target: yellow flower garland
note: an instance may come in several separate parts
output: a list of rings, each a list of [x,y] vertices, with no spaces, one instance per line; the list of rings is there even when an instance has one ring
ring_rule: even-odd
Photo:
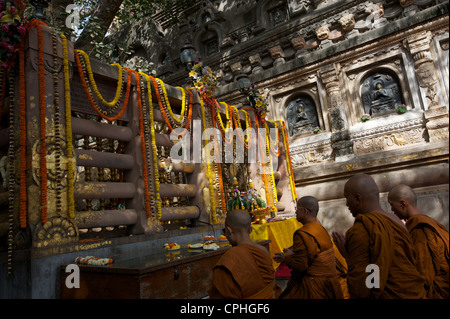
[[[295,185],[295,181],[291,162],[290,153],[287,136],[286,127],[284,121],[279,120],[278,122],[280,123],[282,129],[283,141],[285,151],[285,155],[287,163],[287,170],[288,172],[291,189],[292,197],[294,201],[295,202],[297,198],[297,194]]]
[[[239,130],[238,133],[238,137],[240,138],[246,149],[249,149],[252,137],[252,132],[248,130],[248,134],[244,136],[246,137],[241,138],[239,133],[241,132]],[[240,121],[239,111],[235,106],[231,105],[230,106],[234,114],[233,116],[238,127],[243,133],[242,127]],[[247,131],[251,126],[250,116],[248,112],[242,109],[241,110],[245,116],[246,122],[246,126],[245,130]]]
[[[119,101],[122,89],[122,75],[123,69],[121,65],[117,63],[111,65],[118,67],[118,72],[119,72],[118,76],[118,80],[117,87],[114,99],[110,102],[107,102],[103,97],[98,90],[93,74],[90,63],[89,57],[84,51],[80,50],[75,50],[79,53],[82,54],[85,60],[86,67],[89,78],[94,92],[100,100],[104,105],[110,107],[114,107],[117,103]]]
[[[145,77],[147,83],[148,101],[148,106],[150,118],[151,137],[152,149],[154,168],[155,183],[156,203],[157,210],[156,215],[156,219],[159,220],[161,219],[162,206],[160,194],[160,188],[159,175],[157,155],[157,149],[155,135],[154,120],[153,109],[151,89],[150,83],[151,81],[148,75],[144,73],[139,73]]]
[[[185,94],[185,90],[181,87],[175,87],[181,90],[182,96],[182,108],[180,114],[181,115],[177,118],[173,112],[169,101],[167,92],[163,81],[157,78],[154,79],[160,84],[160,85],[162,89],[164,98],[167,106],[167,108],[173,120],[180,124],[183,120],[185,113],[186,103]]]
[[[216,209],[215,198],[215,194],[213,184],[211,168],[210,157],[209,159],[210,154],[206,154],[207,164],[207,175],[209,183],[209,187],[211,206],[211,211],[212,223],[217,223]],[[207,128],[206,125],[205,109],[203,99],[200,95],[200,101],[202,117],[202,121],[203,131]]]
[[[73,151],[72,144],[71,110],[70,86],[69,67],[68,52],[68,48],[67,39],[65,35],[61,34],[63,50],[64,81],[64,86],[65,92],[64,96],[65,100],[65,109],[66,131],[66,141],[67,153],[66,155],[68,160],[67,165],[67,172],[68,188],[67,192],[68,210],[68,217],[72,219],[74,218],[75,207],[74,200],[74,176],[73,167],[71,159]]]
[[[278,125],[276,121],[269,121],[267,120],[265,124],[266,132],[268,135],[270,139],[270,147],[272,151],[273,154],[278,157],[280,154],[280,144],[279,133],[279,129]],[[277,143],[275,144],[270,135],[270,129],[267,124],[267,122],[271,122],[275,127],[277,135],[276,136]],[[276,145],[277,149],[274,149],[273,143],[274,144]]]
[[[231,126],[231,130],[233,128],[232,123],[229,116],[229,106],[228,104],[224,102],[220,102],[224,107],[225,108],[227,121],[226,127],[225,128],[222,119],[220,115],[220,111],[219,106],[218,104],[214,105],[216,106],[216,113],[220,127],[223,133],[227,133]]]
[[[268,128],[266,123],[265,122],[266,130],[266,154],[268,158],[269,162],[267,165],[269,166],[270,180],[271,185],[270,186],[272,189],[273,200],[273,204],[277,203],[278,202],[277,195],[276,186],[274,176],[272,160],[272,156],[270,150],[271,146],[270,145],[269,134],[267,131]]]

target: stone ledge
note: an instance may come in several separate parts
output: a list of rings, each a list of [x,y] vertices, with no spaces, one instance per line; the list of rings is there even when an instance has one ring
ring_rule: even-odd
[[[448,163],[449,155],[449,148],[448,139],[434,143],[422,144],[417,146],[407,147],[402,149],[380,152],[357,156],[347,161],[339,162],[328,162],[294,169],[294,174],[296,177],[296,186],[298,187],[311,184],[348,178],[352,175],[359,173],[365,173],[369,174],[379,172],[398,169],[406,167],[413,169],[417,166],[433,163]],[[447,173],[447,183],[448,181],[448,171]]]

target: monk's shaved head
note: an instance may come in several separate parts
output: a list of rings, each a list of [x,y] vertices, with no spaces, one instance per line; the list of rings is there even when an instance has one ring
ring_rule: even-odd
[[[346,183],[344,189],[344,195],[346,199],[346,204],[353,216],[356,217],[358,214],[372,212],[384,212],[380,204],[380,197],[379,190],[377,185],[372,177],[366,174],[356,174],[349,179]]]
[[[359,193],[365,198],[369,200],[379,200],[379,190],[377,185],[371,176],[364,174],[358,174],[353,176],[349,179],[345,185],[345,192],[350,194],[354,194]]]
[[[248,231],[251,227],[251,219],[250,215],[247,211],[237,209],[239,210],[234,210],[228,213],[226,218],[225,221],[225,225],[230,227],[231,228],[236,231]]]
[[[316,198],[312,196],[304,196],[299,199],[297,203],[297,207],[302,207],[307,208],[310,212],[311,217],[312,217],[316,218],[319,210],[319,204]]]
[[[417,196],[416,194],[410,186],[402,184],[401,184],[392,188],[390,192],[389,193],[388,198],[391,200],[398,202],[401,200],[405,200],[411,205],[414,207],[417,207]]]

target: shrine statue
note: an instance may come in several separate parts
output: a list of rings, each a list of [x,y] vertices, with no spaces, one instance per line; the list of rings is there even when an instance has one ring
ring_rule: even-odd
[[[369,114],[374,115],[378,113],[383,113],[388,112],[391,110],[395,110],[395,105],[396,105],[395,101],[392,96],[393,96],[391,89],[382,88],[384,87],[380,82],[375,85],[375,89],[372,95],[371,108]]]
[[[287,110],[287,121],[289,125],[289,135],[292,136],[296,134],[312,133],[314,128],[314,127],[318,126],[318,122],[315,109],[314,103],[310,99],[306,98],[297,98],[297,99],[289,103]]]
[[[362,93],[362,98],[364,105],[364,111],[372,116],[395,112],[396,106],[397,105],[403,104],[399,86],[394,77],[389,74],[378,73],[369,77],[363,82]]]
[[[376,86],[376,90],[374,94],[373,93],[374,97],[373,98],[375,101],[372,101],[372,104],[376,104],[376,100],[388,100],[392,99],[391,96],[390,90],[386,89],[384,89],[382,84],[381,83],[377,83]]]

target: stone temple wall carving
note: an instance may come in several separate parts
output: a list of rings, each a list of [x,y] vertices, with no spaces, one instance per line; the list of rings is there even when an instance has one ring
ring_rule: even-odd
[[[221,83],[215,95],[240,108],[244,100],[235,87],[235,77],[241,73],[247,74],[256,87],[268,91],[269,119],[285,120],[289,129],[292,163],[295,168],[298,193],[313,193],[321,199],[340,200],[343,194],[323,192],[322,188],[331,189],[356,172],[380,174],[380,180],[397,170],[406,170],[395,177],[416,176],[416,165],[420,165],[421,170],[440,171],[439,175],[425,174],[418,187],[431,187],[444,181],[430,176],[441,176],[448,184],[448,174],[440,172],[441,166],[448,169],[449,104],[448,5],[444,0],[430,1],[407,0],[353,1],[308,1],[274,1],[264,0],[247,2],[237,7],[228,2],[213,12],[209,7],[199,8],[193,15],[199,17],[207,10],[214,13],[207,24],[195,17],[189,28],[183,29],[184,38],[195,38],[209,28],[219,30],[219,52],[200,56],[202,62],[210,66],[218,75]],[[170,72],[161,72],[160,76],[173,85],[183,85],[186,73],[177,61],[179,53],[174,49],[172,59],[174,67]],[[310,97],[317,113],[317,122],[295,110],[301,108],[299,98]],[[177,36],[165,39],[175,48],[179,45]],[[362,117],[367,113],[372,116],[370,120],[362,123]],[[310,127],[319,128],[315,133]],[[396,110],[403,105],[405,110]]]

